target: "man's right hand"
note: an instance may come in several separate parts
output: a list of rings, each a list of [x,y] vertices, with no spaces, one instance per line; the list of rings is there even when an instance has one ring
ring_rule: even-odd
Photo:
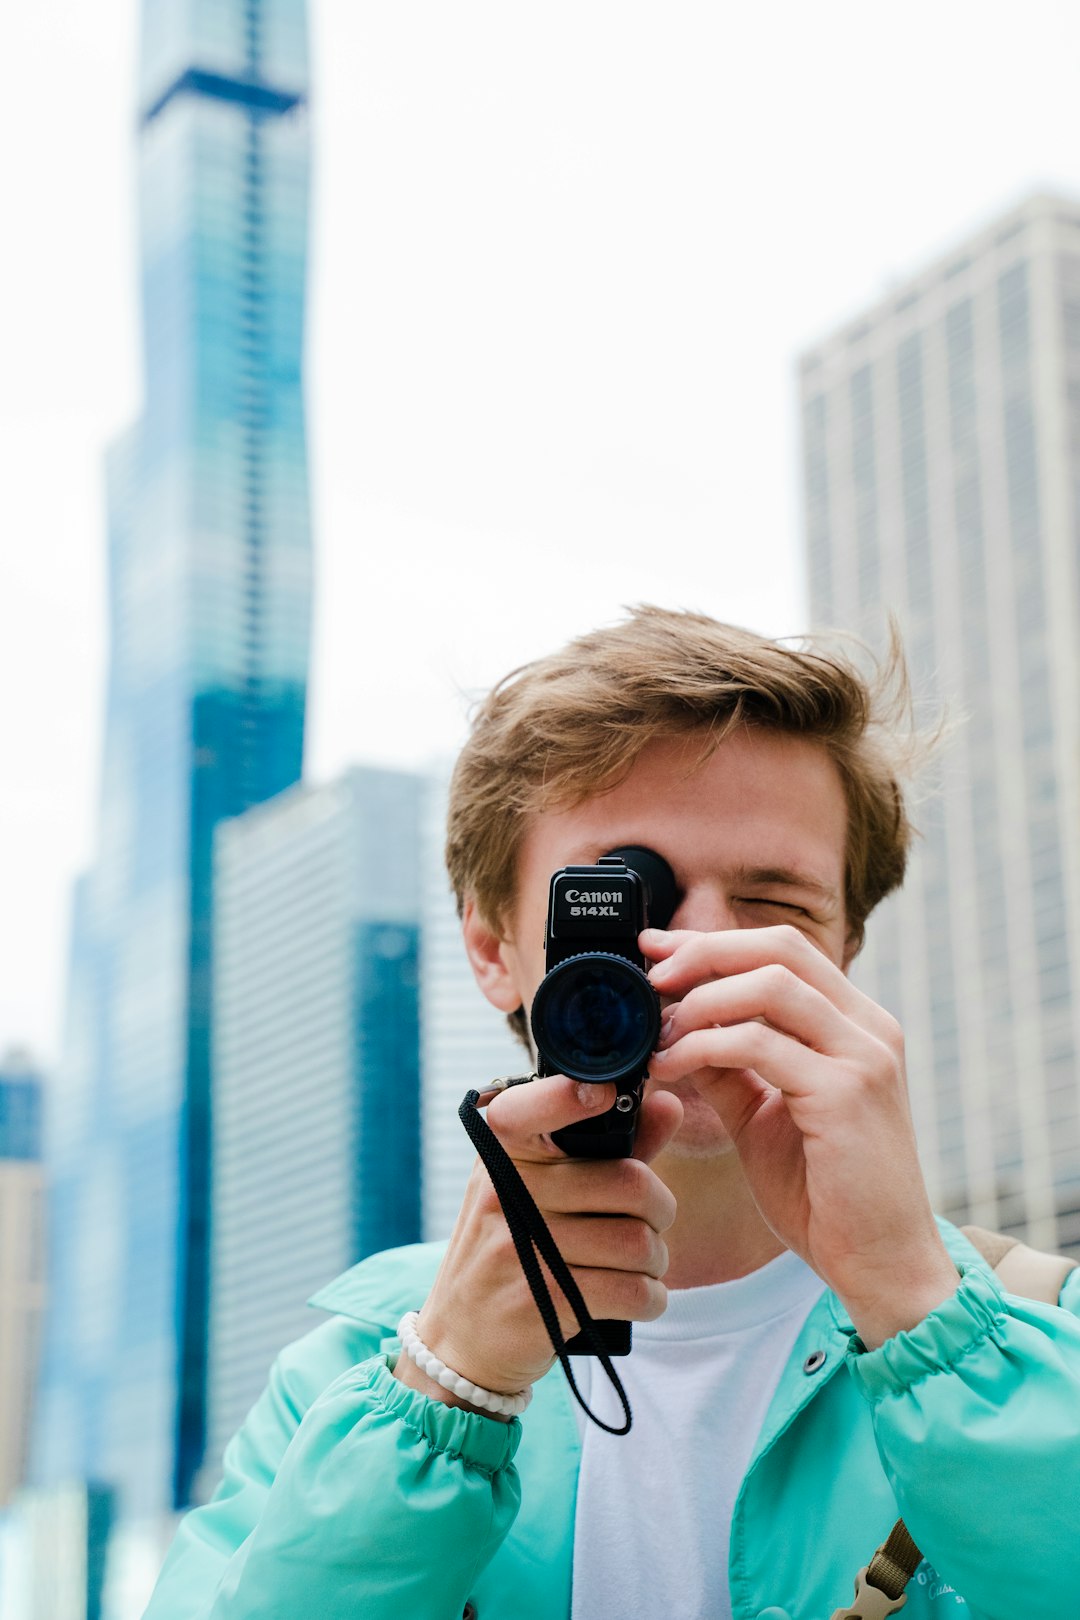
[[[594,1160],[567,1157],[551,1140],[551,1132],[614,1106],[615,1086],[587,1084],[554,1075],[500,1092],[488,1107],[487,1122],[514,1161],[595,1318],[650,1321],[662,1315],[668,1298],[662,1280],[669,1262],[663,1234],[675,1221],[675,1197],[648,1165],[678,1130],[683,1110],[676,1096],[659,1091],[647,1096],[640,1111],[634,1156],[628,1159]],[[420,1339],[442,1362],[479,1386],[501,1393],[517,1393],[547,1372],[556,1359],[489,1176],[479,1159],[474,1167],[448,1248],[418,1324]],[[401,1381],[449,1404],[469,1407],[401,1355],[394,1373]],[[544,1265],[564,1337],[578,1331],[573,1312]]]

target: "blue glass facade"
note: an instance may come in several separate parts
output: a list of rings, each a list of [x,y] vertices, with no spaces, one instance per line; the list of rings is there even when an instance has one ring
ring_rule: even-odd
[[[42,1094],[40,1081],[34,1076],[19,1070],[8,1072],[0,1065],[0,1160],[38,1161],[42,1153]]]
[[[145,414],[108,457],[110,661],[97,861],[75,893],[65,1049],[48,1136],[54,1234],[51,1297],[64,1305],[49,1325],[34,1469],[40,1482],[89,1477],[116,1488],[118,1517],[155,1514],[187,1503],[204,1448],[209,1258],[212,845],[216,824],[283,790],[301,776],[310,615],[310,545],[302,373],[308,194],[307,65],[303,0],[144,0],[139,122],[139,205],[145,357]]]
[[[354,1216],[354,1253],[357,1259],[404,1243],[420,1241],[421,1225],[420,1044],[419,1019],[419,927],[380,922],[357,923],[354,976],[357,1172],[353,1184]]]

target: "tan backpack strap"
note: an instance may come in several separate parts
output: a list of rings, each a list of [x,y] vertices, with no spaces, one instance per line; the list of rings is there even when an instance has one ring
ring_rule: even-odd
[[[1062,1286],[1070,1271],[1076,1267],[1077,1262],[1067,1257],[1040,1252],[1016,1240],[971,1225],[960,1228],[968,1239],[991,1264],[1003,1288],[1009,1293],[1057,1306]]]
[[[1057,1306],[1064,1280],[1079,1262],[1062,1256],[1042,1253],[1010,1237],[975,1226],[959,1228],[971,1244],[993,1268],[1003,1288],[1009,1293]],[[905,1588],[923,1558],[901,1519],[897,1521],[885,1543],[877,1550],[869,1566],[859,1571],[855,1583],[854,1605],[836,1610],[830,1620],[886,1620],[907,1602]]]
[[[995,1271],[1007,1253],[1018,1245],[1018,1239],[974,1225],[960,1227],[961,1232]]]

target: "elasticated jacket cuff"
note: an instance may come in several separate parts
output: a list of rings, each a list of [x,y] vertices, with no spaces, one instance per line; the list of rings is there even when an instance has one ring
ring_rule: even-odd
[[[466,1465],[492,1476],[507,1468],[513,1460],[521,1440],[522,1431],[519,1419],[503,1422],[450,1406],[409,1387],[395,1378],[391,1369],[391,1357],[380,1353],[347,1375],[356,1387],[369,1387],[374,1399],[437,1452],[459,1458]]]
[[[890,1395],[904,1393],[932,1374],[946,1371],[989,1338],[999,1339],[1006,1316],[1002,1291],[996,1278],[980,1267],[958,1268],[962,1279],[956,1292],[910,1330],[899,1333],[874,1350],[867,1351],[856,1336],[849,1341],[846,1358],[849,1371],[864,1397],[873,1404]]]

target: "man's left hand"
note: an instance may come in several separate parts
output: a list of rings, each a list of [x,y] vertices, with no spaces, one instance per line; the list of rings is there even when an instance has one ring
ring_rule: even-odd
[[[863,1343],[871,1349],[898,1331],[912,1327],[954,1292],[960,1279],[936,1226],[919,1163],[907,1092],[902,1031],[895,1019],[857,989],[835,963],[792,926],[710,932],[645,930],[639,942],[654,965],[648,976],[669,1004],[650,1074],[658,1083],[690,1078],[729,1132],[760,1213],[778,1238],[805,1260],[845,1303]]]

